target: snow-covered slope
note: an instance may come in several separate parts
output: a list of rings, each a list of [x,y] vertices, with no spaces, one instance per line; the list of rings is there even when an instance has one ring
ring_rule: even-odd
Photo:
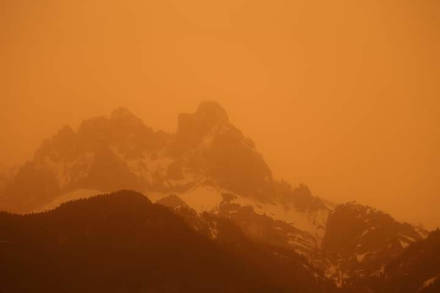
[[[263,202],[238,194],[226,189],[204,183],[200,183],[185,191],[180,193],[173,193],[173,196],[185,203],[185,206],[192,208],[199,216],[208,213],[228,219],[236,224],[250,237],[269,244],[282,247],[290,248],[301,254],[309,257],[317,251],[322,240],[323,232],[322,225],[325,225],[326,215],[330,211],[326,210],[317,210],[315,214],[310,211],[301,211],[297,210],[293,207],[284,206],[280,203],[272,202]],[[166,193],[153,193],[148,196],[153,202],[159,202],[170,195]]]

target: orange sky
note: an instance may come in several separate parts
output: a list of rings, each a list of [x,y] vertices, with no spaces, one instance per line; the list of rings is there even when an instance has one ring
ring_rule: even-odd
[[[202,99],[215,99],[227,109],[233,122],[254,140],[277,176],[294,183],[305,182],[320,196],[339,201],[354,199],[392,213],[399,219],[440,225],[440,0],[299,1],[191,0],[131,1],[83,0],[71,1],[49,0],[0,0],[0,165],[9,165],[28,157],[44,137],[50,136],[63,124],[77,125],[82,119],[99,114],[104,114],[121,105],[129,108],[155,129],[175,130],[177,112],[193,111]]]

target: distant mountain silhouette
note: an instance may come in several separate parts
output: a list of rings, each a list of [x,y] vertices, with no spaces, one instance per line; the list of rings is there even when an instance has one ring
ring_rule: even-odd
[[[129,191],[122,191],[67,203],[54,210],[40,214],[20,215],[0,213],[0,292],[7,292],[330,292],[332,285],[314,276],[313,270],[304,268],[306,264],[304,259],[289,251],[275,253],[270,249],[246,239],[238,228],[228,221],[222,222],[224,236],[222,241],[214,241],[190,228],[183,219],[161,206],[152,203],[141,194]]]
[[[215,102],[202,102],[194,114],[179,114],[177,134],[167,134],[161,131],[154,131],[126,109],[122,108],[116,110],[108,117],[98,117],[83,121],[77,131],[67,126],[63,128],[53,137],[45,141],[35,153],[34,158],[23,166],[4,189],[0,198],[0,204],[4,209],[20,212],[29,212],[42,206],[61,194],[80,188],[110,191],[124,188],[142,191],[178,191],[185,190],[193,186],[195,182],[186,180],[189,177],[205,178],[224,188],[243,195],[261,200],[272,201],[279,198],[286,200],[295,200],[296,194],[288,187],[279,187],[280,184],[272,179],[271,171],[260,154],[256,151],[254,143],[230,123],[225,110]],[[302,193],[297,199],[307,206],[307,200],[314,200],[312,194]]]

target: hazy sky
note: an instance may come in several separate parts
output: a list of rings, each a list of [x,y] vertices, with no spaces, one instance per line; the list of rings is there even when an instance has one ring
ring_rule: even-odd
[[[391,212],[399,219],[440,225],[440,0],[297,1],[193,0],[122,1],[0,0],[0,165],[7,165],[28,158],[45,137],[52,136],[64,123],[76,126],[82,119],[111,112],[116,106],[126,106],[153,128],[175,131],[177,113],[194,111],[200,100],[215,99],[224,106],[235,124],[254,140],[276,175],[294,183],[305,182],[318,195],[335,201],[356,200]]]

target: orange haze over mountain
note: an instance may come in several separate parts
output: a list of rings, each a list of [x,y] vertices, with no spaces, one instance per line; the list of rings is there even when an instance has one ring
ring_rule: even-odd
[[[9,166],[28,159],[43,139],[52,135],[65,124],[78,125],[80,121],[91,116],[106,114],[118,106],[127,107],[155,129],[175,130],[177,113],[194,111],[201,100],[214,99],[224,106],[235,125],[254,141],[276,175],[295,184],[302,182],[308,184],[316,195],[335,201],[355,200],[390,212],[399,219],[431,225],[440,225],[440,84],[440,2],[435,0],[413,1],[408,0],[366,1],[250,1],[240,0],[204,1],[200,0],[126,1],[45,1],[5,0],[0,5],[0,165]]]

